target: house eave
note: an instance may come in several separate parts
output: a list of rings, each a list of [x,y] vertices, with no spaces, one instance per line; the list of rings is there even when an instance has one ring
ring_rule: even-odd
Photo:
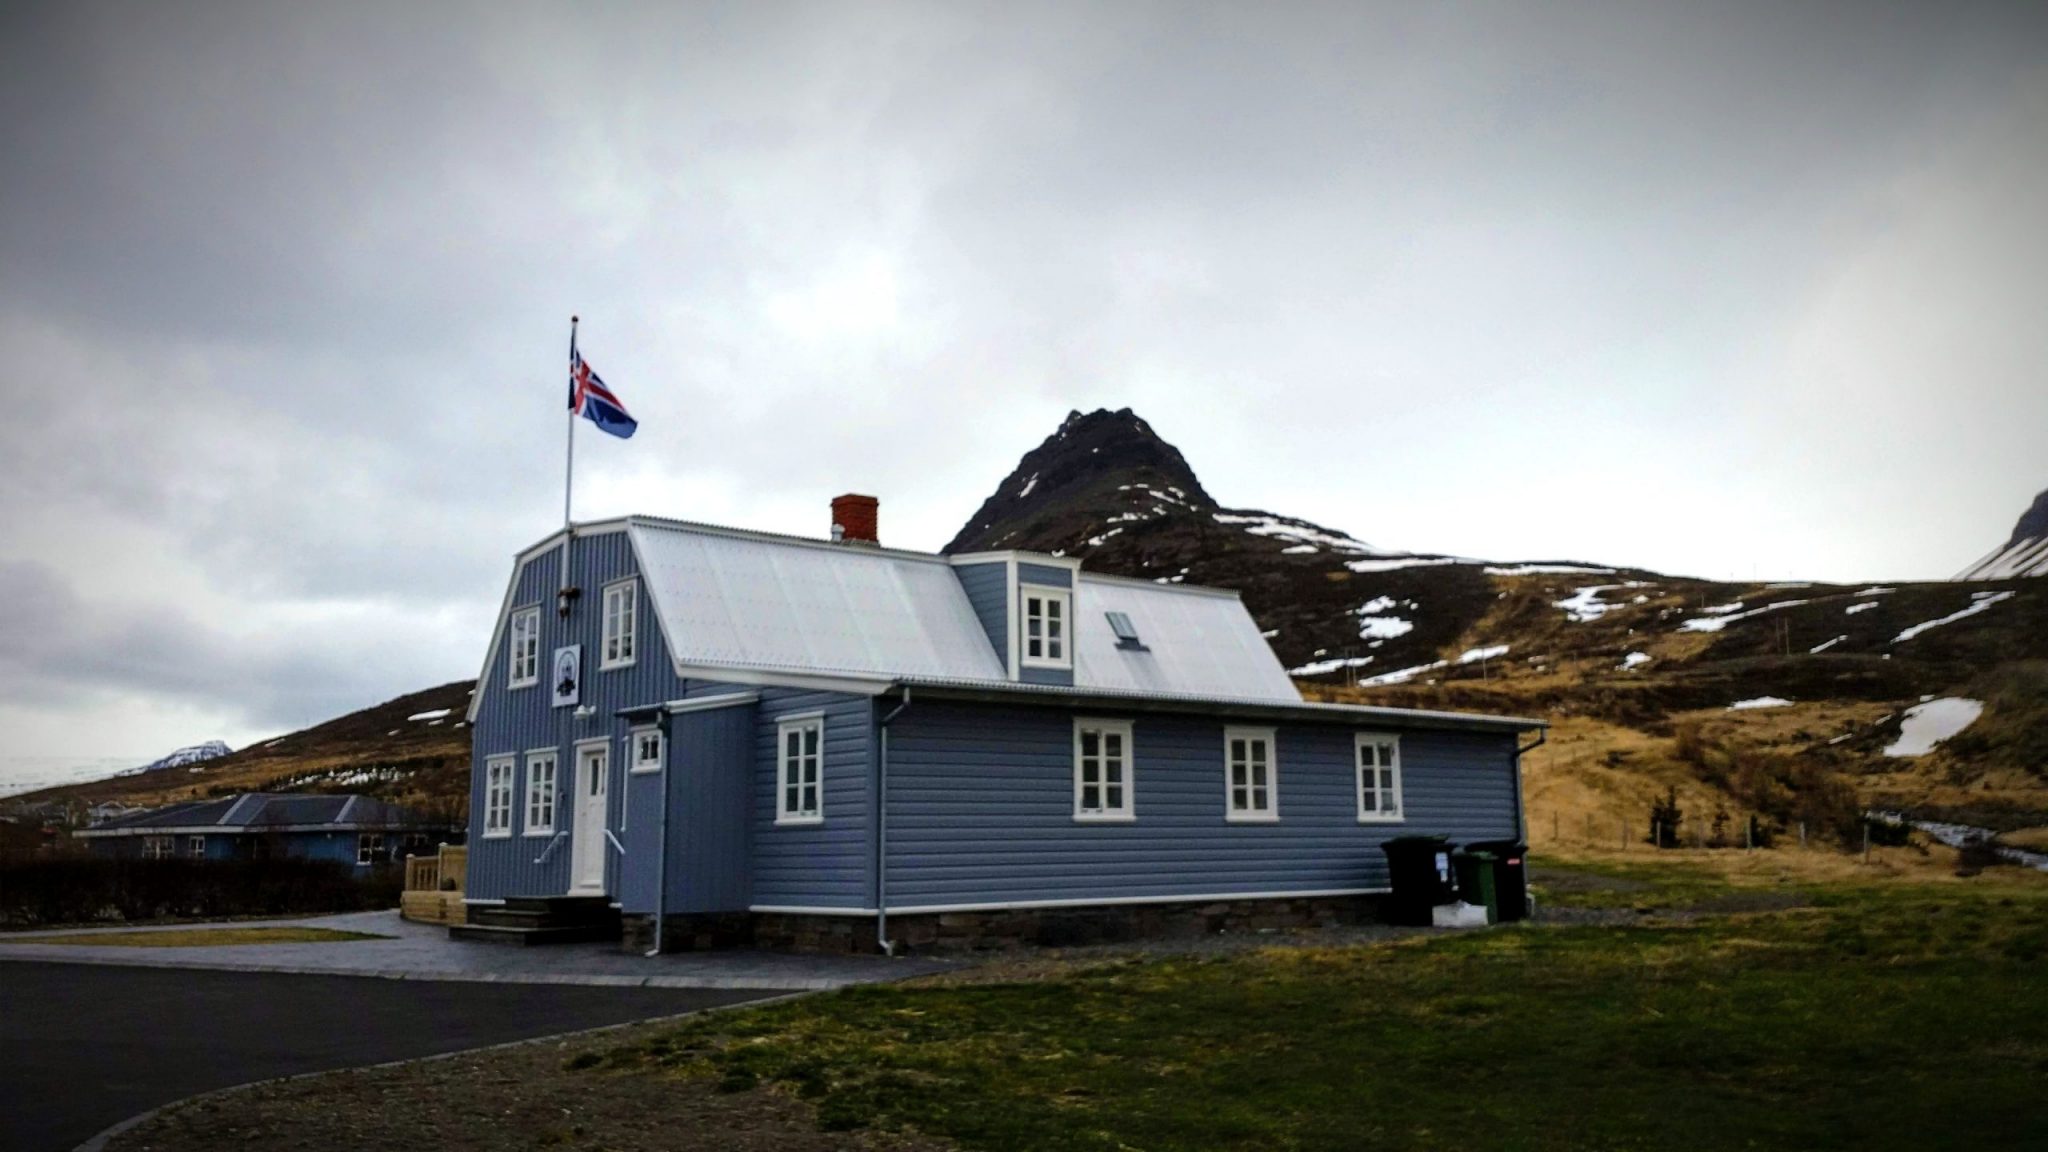
[[[1530,718],[1317,702],[1222,698],[1121,691],[1053,685],[1006,684],[899,678],[895,687],[910,689],[921,701],[952,701],[1050,707],[1080,707],[1131,712],[1199,715],[1216,718],[1286,720],[1293,722],[1352,726],[1368,724],[1397,729],[1428,729],[1515,733],[1549,728],[1548,721]]]

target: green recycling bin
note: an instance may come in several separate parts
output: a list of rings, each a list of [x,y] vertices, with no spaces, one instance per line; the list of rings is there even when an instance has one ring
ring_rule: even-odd
[[[1468,849],[1462,849],[1453,854],[1452,861],[1457,880],[1459,898],[1464,902],[1485,908],[1489,924],[1499,923],[1500,913],[1496,876],[1497,856],[1491,852]]]
[[[1526,857],[1528,849],[1526,842],[1513,839],[1471,842],[1467,849],[1492,853],[1496,858],[1494,877],[1499,921],[1513,921],[1527,919],[1529,912]]]

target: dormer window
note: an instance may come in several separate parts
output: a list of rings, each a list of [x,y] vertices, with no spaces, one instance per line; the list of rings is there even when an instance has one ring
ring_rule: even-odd
[[[1068,625],[1071,615],[1071,594],[1063,590],[1027,587],[1021,591],[1023,607],[1023,635],[1020,649],[1022,664],[1028,667],[1071,668],[1070,634]]]

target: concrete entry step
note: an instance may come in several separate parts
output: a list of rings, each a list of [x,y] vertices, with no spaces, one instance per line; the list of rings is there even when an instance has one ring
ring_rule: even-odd
[[[469,924],[449,927],[449,938],[453,940],[523,946],[617,940],[621,934],[616,926],[590,925],[570,925],[546,927],[527,927]]]
[[[525,944],[618,940],[621,935],[620,914],[605,897],[559,896],[508,897],[503,905],[472,907],[467,925],[450,927],[450,939]]]

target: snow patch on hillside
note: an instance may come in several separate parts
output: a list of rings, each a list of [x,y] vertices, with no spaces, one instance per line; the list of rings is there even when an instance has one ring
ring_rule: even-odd
[[[1359,682],[1361,686],[1387,685],[1403,683],[1423,673],[1447,667],[1447,661],[1437,661],[1402,669],[1372,677]]]
[[[1848,639],[1847,635],[1838,635],[1838,636],[1809,649],[1810,654],[1818,654],[1827,650]]]
[[[1601,602],[1600,595],[1604,592],[1645,586],[1644,582],[1631,581],[1619,584],[1597,585],[1578,588],[1571,597],[1553,603],[1553,607],[1563,609],[1570,619],[1578,623],[1588,623],[1599,619],[1616,606]]]
[[[432,721],[438,721],[443,719],[451,713],[453,709],[441,708],[412,715],[407,718],[410,722]]]
[[[1984,706],[1981,701],[1964,698],[1941,698],[1908,708],[1902,721],[1899,739],[1882,750],[1887,757],[1916,757],[1930,752],[1938,745],[1965,730],[1981,716]]]
[[[1376,657],[1370,656],[1332,659],[1317,661],[1287,670],[1291,676],[1313,676],[1326,674],[1346,667],[1362,667],[1373,662]]]
[[[1891,643],[1895,644],[1904,642],[1928,631],[1982,612],[1994,605],[2015,595],[2013,591],[1974,592],[1972,604],[1947,616],[1911,626],[1898,634]]]
[[[1727,625],[1736,621],[1766,614],[1781,609],[1810,603],[1806,600],[1796,599],[1777,602],[1741,612],[1730,612],[1725,615],[1698,617],[1686,620],[1680,626],[1680,631],[1703,632],[1711,633],[1722,631]],[[1708,611],[1725,611],[1725,609],[1708,609]]]
[[[1852,615],[1875,608],[1879,606],[1875,601],[1864,601],[1847,606],[1844,611],[1846,615]]]
[[[1453,557],[1427,557],[1404,555],[1382,558],[1347,561],[1344,566],[1352,572],[1363,574],[1389,571],[1413,567],[1437,566],[1465,562]]]
[[[1621,671],[1629,671],[1651,662],[1652,658],[1646,652],[1634,651],[1626,654],[1618,668]]]
[[[1485,574],[1499,576],[1518,576],[1544,574],[1612,574],[1615,570],[1611,568],[1565,564],[1547,564],[1534,563],[1509,566],[1488,566],[1483,569]]]
[[[1335,551],[1360,554],[1381,554],[1381,550],[1347,535],[1321,530],[1303,522],[1287,520],[1267,514],[1242,515],[1221,512],[1212,514],[1215,521],[1222,524],[1240,526],[1248,534],[1289,541],[1298,544],[1318,545]]]
[[[1729,711],[1764,709],[1790,706],[1793,702],[1787,699],[1773,696],[1764,696],[1735,702],[1727,707]]]
[[[1510,651],[1510,645],[1503,644],[1499,645],[1468,649],[1459,657],[1457,662],[1462,665],[1495,659]]]

